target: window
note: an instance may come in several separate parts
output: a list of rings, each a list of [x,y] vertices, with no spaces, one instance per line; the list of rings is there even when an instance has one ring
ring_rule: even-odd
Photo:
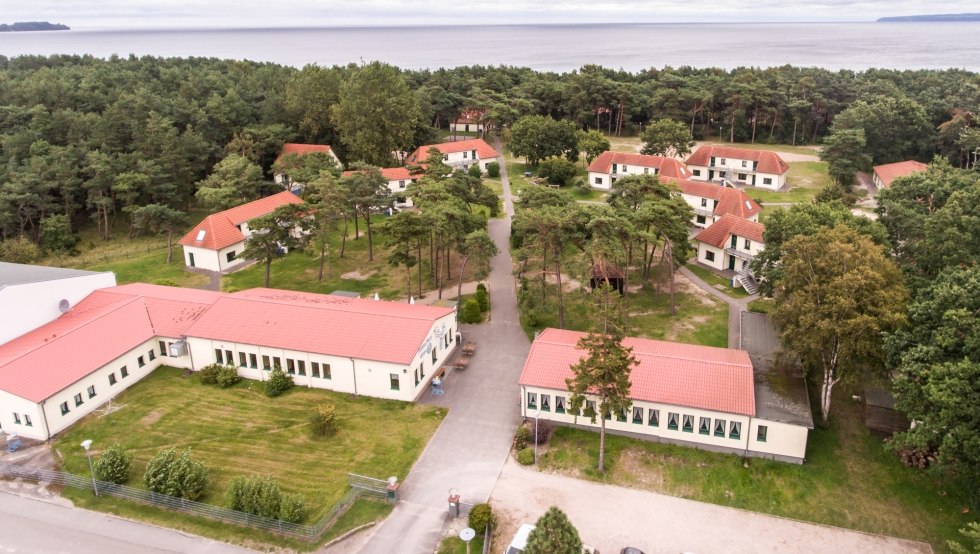
[[[470,154],[466,151],[465,151],[461,154],[463,154],[463,159],[468,159],[468,154]]]
[[[772,178],[766,177],[764,178],[763,179],[763,184],[766,185],[771,185],[772,183]]]
[[[719,162],[721,165],[725,165],[726,164],[726,160],[725,158],[721,158]]]
[[[307,375],[306,374],[306,366],[305,361],[301,360],[297,360],[297,365],[298,375],[303,376]]]
[[[398,374],[392,373],[390,376],[390,389],[396,391],[400,390],[400,378]]]
[[[138,363],[138,367],[144,367],[145,365],[144,357],[143,356],[139,356],[137,360]]]
[[[741,167],[745,168],[746,166],[747,168],[747,162],[746,160],[742,160],[741,163]]]
[[[699,418],[699,434],[704,435],[709,435],[710,431],[710,418],[704,417]]]
[[[565,405],[565,397],[559,396],[555,396],[555,413],[563,414],[566,412]]]
[[[32,427],[32,421],[30,416],[26,414],[24,414],[24,424],[29,427]]]
[[[267,371],[271,369],[271,360],[269,356],[265,355],[262,356],[263,370]]]
[[[399,189],[405,189],[406,187],[406,183],[404,180],[400,180],[399,183]]]
[[[527,408],[532,409],[537,409],[537,394],[532,392],[527,392]]]
[[[747,179],[747,175],[744,173],[738,173],[737,176],[738,179],[743,181]]]
[[[623,165],[622,167],[622,171],[623,173],[627,173],[628,171],[628,169],[626,165]]]
[[[745,239],[744,242],[744,249],[746,250],[750,250],[751,246],[751,241],[747,239]]]
[[[729,431],[729,438],[735,439],[739,439],[740,437],[741,423],[733,421],[731,424]]]
[[[726,422],[725,420],[716,419],[714,425],[714,436],[724,438],[725,434]]]
[[[110,385],[110,386],[115,385],[117,381],[116,377],[114,372],[108,375],[108,381]]]
[[[693,176],[697,176],[697,177],[701,176],[701,170],[699,169],[693,169],[692,172]]]
[[[757,430],[757,442],[766,442],[767,438],[767,433],[768,427],[760,425]]]
[[[443,161],[448,161],[449,157],[447,154],[444,154],[443,157]]]
[[[239,366],[245,368],[243,367],[247,367],[247,358],[246,353],[242,352],[239,352]]]
[[[320,364],[317,362],[311,362],[311,376],[314,377],[319,378],[320,376]]]
[[[128,370],[126,366],[122,366],[120,371],[122,379],[123,378],[125,378],[129,376]]]
[[[541,411],[551,411],[551,406],[550,395],[541,394]]]
[[[158,343],[161,356],[166,357],[168,356],[166,347],[166,343],[163,341],[159,341]]]
[[[148,357],[150,361],[156,360],[155,359],[155,351],[151,349],[151,350],[148,351]]]
[[[647,167],[643,168],[643,172],[644,174],[648,174],[649,172],[649,168],[645,168]]]
[[[419,371],[420,371],[420,375],[423,379],[425,377],[424,370],[424,360],[421,360],[420,362],[420,366]]]
[[[215,349],[215,359],[217,364],[223,364],[223,354],[221,349]]]
[[[68,414],[70,410],[69,411],[68,403],[66,402],[62,402],[64,403],[61,403],[59,407],[60,407],[61,414],[64,415]]]
[[[236,258],[236,253],[235,251],[231,251],[226,254],[226,260],[227,262],[231,262],[235,260]]]
[[[234,362],[233,357],[234,359],[233,353],[231,350],[225,350],[225,363],[230,366],[234,365]]]
[[[690,415],[683,415],[683,422],[682,431],[691,433],[693,430],[694,416]]]
[[[705,251],[705,260],[708,261],[712,261],[712,263],[715,259],[715,255],[714,252],[709,251]]]
[[[281,369],[282,367],[281,361],[280,357],[273,357],[273,367],[276,369]]]
[[[420,381],[417,368],[413,372],[415,385],[416,387],[419,385]]]
[[[257,368],[257,355],[253,353],[249,353],[248,355],[249,361],[249,367],[253,368]]]
[[[322,364],[322,377],[325,379],[331,379],[331,368],[330,364]],[[424,377],[424,373],[422,376]]]
[[[612,166],[612,173],[617,173],[617,167],[618,167],[616,163],[613,163]]]
[[[295,375],[296,373],[295,367],[295,363],[293,359],[288,359],[287,357],[286,361],[287,373],[291,375]]]
[[[21,424],[21,420],[19,414],[15,413],[13,413],[13,417],[15,425],[16,424]]]
[[[88,398],[94,398],[96,395],[96,390],[94,385],[87,387],[87,390]]]
[[[696,217],[696,221],[698,224],[702,224],[702,225],[706,223],[706,220],[705,216],[701,215],[697,215]]]
[[[707,199],[705,198],[701,198],[701,202],[700,203],[701,207],[707,207]]]
[[[587,400],[585,410],[585,416],[590,418],[595,416],[597,412],[596,411],[596,406],[595,401]]]
[[[668,413],[668,430],[678,430],[678,420],[679,416],[675,413]]]
[[[622,408],[617,415],[617,421],[619,421],[623,422],[627,421],[627,413],[625,408]]]
[[[647,411],[649,412],[648,421],[648,426],[659,427],[659,410],[651,409]]]
[[[603,183],[603,178],[601,177],[595,177],[594,181],[596,185],[602,185]]]
[[[643,424],[643,413],[644,409],[641,407],[633,407],[632,412],[632,423],[637,424]]]
[[[79,393],[74,396],[74,402],[76,407],[82,406],[83,402],[83,398],[81,393]]]

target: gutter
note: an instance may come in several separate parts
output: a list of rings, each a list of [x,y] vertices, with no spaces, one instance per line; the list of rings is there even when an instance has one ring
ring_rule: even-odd
[[[46,434],[46,440],[51,437],[51,431],[47,421],[46,415],[46,411],[45,407],[47,399],[40,401],[41,413],[45,428]]]
[[[353,377],[354,393],[353,393],[356,397],[358,394],[357,390],[356,375],[356,371],[355,358],[351,357],[349,358],[352,364],[352,375]]]

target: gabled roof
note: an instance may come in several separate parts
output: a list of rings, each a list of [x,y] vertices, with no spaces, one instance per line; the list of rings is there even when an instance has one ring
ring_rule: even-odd
[[[289,154],[302,155],[314,152],[320,152],[329,154],[336,159],[336,155],[332,150],[331,145],[300,144],[302,143],[285,143],[282,148],[280,153],[275,162],[279,161],[285,156]]]
[[[622,165],[655,168],[659,169],[659,176],[686,179],[691,177],[691,173],[683,163],[672,158],[634,153],[615,152],[607,151],[599,155],[588,167],[588,171],[607,174],[611,172],[612,163]]]
[[[100,272],[45,266],[0,262],[0,289],[8,286],[65,279],[99,274]]]
[[[475,150],[479,159],[495,158],[500,154],[482,139],[469,139],[467,140],[457,141],[426,145],[420,147],[413,152],[409,157],[407,161],[410,163],[417,163],[424,162],[430,149],[434,148],[438,149],[441,153],[446,154]]]
[[[245,240],[244,234],[235,226],[251,220],[274,212],[276,208],[290,204],[302,204],[302,200],[290,191],[284,191],[279,193],[266,197],[210,215],[184,236],[179,243],[185,246],[193,246],[214,250],[218,250]]]
[[[461,112],[459,116],[454,122],[458,124],[466,124],[481,123],[487,112],[487,110],[483,109],[470,108]]]
[[[764,150],[755,150],[726,146],[703,145],[694,152],[686,161],[686,165],[701,166],[706,167],[710,165],[710,159],[713,157],[755,161],[759,163],[754,171],[763,173],[778,174],[785,174],[789,169],[788,164],[775,152]]]
[[[679,187],[682,193],[686,195],[717,200],[718,204],[712,212],[716,215],[733,215],[744,219],[748,219],[761,212],[762,208],[759,204],[739,189],[732,188],[701,181],[667,179]]]
[[[762,244],[765,227],[761,224],[728,214],[726,214],[697,235],[695,240],[723,249],[729,242],[729,237],[733,234],[750,240]]]
[[[885,188],[889,187],[894,179],[903,176],[918,172],[927,171],[928,165],[924,163],[912,160],[906,161],[874,166],[874,171]]]
[[[380,168],[380,171],[387,181],[410,180],[419,178],[425,174],[421,170],[412,174],[407,167],[393,167],[389,168]],[[354,169],[342,172],[342,176],[349,176],[355,173]]]
[[[259,288],[223,296],[185,332],[190,336],[370,360],[408,365],[413,361],[434,322],[438,319],[452,313],[452,309],[328,295]]]
[[[755,416],[755,405],[753,368],[747,352],[740,350],[709,347],[629,337],[624,340],[625,345],[632,348],[638,363],[631,371],[631,399],[745,415]],[[573,377],[571,366],[578,362],[585,354],[575,346],[584,333],[550,328],[543,331],[533,343],[520,378],[519,384],[559,390],[567,390],[565,379]]]

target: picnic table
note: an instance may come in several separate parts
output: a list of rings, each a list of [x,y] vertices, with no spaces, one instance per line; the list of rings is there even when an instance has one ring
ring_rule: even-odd
[[[461,357],[457,359],[453,367],[458,370],[462,370],[467,368],[470,361],[470,359],[466,357]]]
[[[472,356],[475,352],[476,348],[476,344],[472,342],[468,342],[464,344],[462,351],[464,356]]]

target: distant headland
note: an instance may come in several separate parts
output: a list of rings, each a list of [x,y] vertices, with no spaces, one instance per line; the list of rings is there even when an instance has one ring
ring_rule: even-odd
[[[878,19],[877,22],[980,22],[980,13],[962,13],[960,14],[939,14],[925,15],[903,16],[883,17]]]
[[[0,24],[0,32],[18,32],[41,31],[51,31],[70,30],[70,27],[62,24],[54,24],[47,22],[16,22],[12,24]]]

